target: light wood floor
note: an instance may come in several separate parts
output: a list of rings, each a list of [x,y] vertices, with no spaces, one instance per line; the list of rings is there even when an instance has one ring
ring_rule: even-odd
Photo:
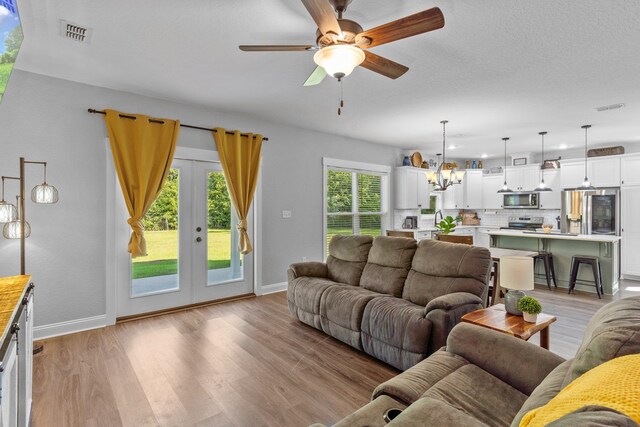
[[[128,322],[110,327],[47,340],[44,352],[35,356],[33,427],[116,426],[306,426],[314,422],[331,424],[367,403],[375,386],[397,374],[396,370],[345,345],[291,318],[286,307],[286,293],[221,304],[158,317]],[[611,297],[600,300],[593,294],[566,295],[566,290],[548,291],[545,286],[530,293],[540,299],[546,312],[556,315],[559,319],[551,328],[551,350],[567,358],[574,354],[587,322],[595,310],[609,301]],[[624,290],[615,298],[633,294]]]

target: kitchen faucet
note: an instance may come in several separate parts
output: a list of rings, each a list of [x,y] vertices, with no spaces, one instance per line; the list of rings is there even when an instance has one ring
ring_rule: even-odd
[[[435,227],[438,223],[438,215],[440,215],[440,219],[443,220],[443,215],[441,210],[437,210],[434,216],[434,225]]]

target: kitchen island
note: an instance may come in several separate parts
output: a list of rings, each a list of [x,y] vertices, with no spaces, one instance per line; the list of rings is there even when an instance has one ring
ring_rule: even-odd
[[[558,287],[568,288],[571,269],[571,263],[573,255],[586,255],[599,257],[602,274],[602,282],[605,294],[614,294],[618,291],[620,270],[619,245],[621,237],[610,235],[589,235],[560,233],[554,232],[550,233],[508,230],[494,230],[489,233],[491,237],[491,245],[495,247],[504,248],[537,251],[546,251],[553,254]],[[595,293],[595,287],[591,285],[580,285],[580,280],[593,281],[592,269],[583,266],[579,271],[576,289]],[[542,263],[540,262],[536,269],[536,282],[546,284]]]

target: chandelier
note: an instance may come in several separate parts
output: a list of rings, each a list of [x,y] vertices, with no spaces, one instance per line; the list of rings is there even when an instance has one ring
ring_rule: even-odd
[[[440,122],[443,126],[443,142],[442,161],[435,171],[426,172],[428,183],[434,185],[432,191],[436,192],[440,192],[444,191],[451,186],[455,184],[461,184],[465,173],[464,171],[457,171],[456,169],[449,166],[446,161],[446,129],[447,119]]]

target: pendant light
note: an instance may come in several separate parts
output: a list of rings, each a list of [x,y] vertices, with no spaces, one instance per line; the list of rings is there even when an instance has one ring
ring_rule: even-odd
[[[426,173],[428,183],[434,185],[433,192],[440,192],[444,191],[451,186],[455,184],[461,184],[466,171],[458,171],[455,169],[448,169],[446,161],[446,129],[447,119],[440,122],[443,127],[443,144],[442,161],[435,172],[430,172]]]
[[[7,223],[15,220],[17,216],[16,206],[10,203],[5,201],[4,187],[5,181],[5,177],[2,177],[2,197],[0,201],[0,223]]]
[[[544,137],[548,132],[544,131],[543,132],[539,132],[539,135],[541,135],[542,145],[542,152],[541,154],[542,156],[540,172],[541,179],[540,183],[537,188],[534,189],[534,191],[539,192],[543,192],[552,191],[552,189],[546,186],[546,185],[544,181],[544,167],[543,169],[544,163]]]
[[[506,168],[507,166],[507,151],[506,149],[507,145],[507,141],[511,138],[505,137],[501,139],[504,141],[504,183],[503,187],[499,190],[496,192],[501,193],[512,193],[513,191],[508,187],[507,182]]]
[[[22,212],[18,208],[16,220],[11,221],[6,223],[3,227],[3,237],[7,239],[20,239],[22,236],[22,223],[21,218]],[[31,228],[29,223],[26,220],[24,223],[24,237],[27,238],[31,235]],[[20,206],[19,200],[19,196],[16,196],[17,201],[16,205]]]
[[[44,180],[42,184],[37,185],[32,189],[31,194],[31,199],[34,203],[43,204],[56,204],[59,200],[58,190],[53,186],[47,183],[47,163],[43,161],[44,165]]]
[[[584,180],[580,187],[576,188],[579,190],[584,191],[596,190],[595,186],[592,186],[587,176],[587,169],[588,147],[588,129],[591,128],[591,125],[584,125],[580,127],[585,130],[585,142],[584,163],[584,167],[585,175]]]

